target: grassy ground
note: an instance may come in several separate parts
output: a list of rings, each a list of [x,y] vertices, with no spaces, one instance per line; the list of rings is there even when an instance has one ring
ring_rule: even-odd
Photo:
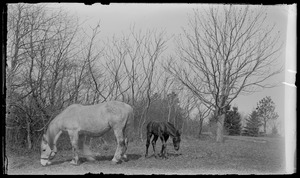
[[[72,154],[70,150],[62,150],[57,153],[52,165],[45,167],[40,166],[39,153],[40,152],[36,151],[17,153],[11,150],[7,152],[8,163],[6,167],[7,169],[7,174],[76,174],[99,173],[103,172],[105,174],[115,173],[128,174],[273,174],[284,173],[283,144],[282,140],[278,139],[270,139],[265,142],[255,142],[232,139],[228,137],[224,143],[216,143],[212,140],[208,138],[197,139],[193,138],[182,138],[181,146],[178,152],[175,151],[169,139],[167,148],[169,155],[169,159],[157,159],[152,156],[152,146],[149,147],[149,152],[150,158],[145,158],[145,142],[131,142],[127,152],[129,160],[130,161],[115,165],[112,165],[111,160],[113,157],[116,146],[115,144],[102,145],[97,147],[94,146],[94,150],[100,154],[94,162],[89,162],[82,158],[80,159],[81,164],[77,166],[70,165],[69,162],[72,158]],[[157,143],[157,152],[161,149],[160,139]]]

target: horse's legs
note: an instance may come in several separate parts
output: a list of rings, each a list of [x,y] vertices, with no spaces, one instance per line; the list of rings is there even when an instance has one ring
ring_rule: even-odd
[[[90,161],[95,161],[94,154],[90,149],[89,144],[90,146],[90,136],[85,136],[84,138],[83,145],[83,149],[82,147],[83,153],[83,155]],[[88,142],[88,145],[85,143]]]
[[[73,154],[74,155],[72,161],[69,163],[76,165],[78,164],[79,157],[78,154],[79,149],[78,148],[78,133],[77,131],[69,130],[68,133],[71,141]]]
[[[85,135],[81,134],[79,135],[78,136],[78,151],[82,151],[85,137]]]
[[[127,137],[128,131],[126,131],[126,126],[125,126],[122,131],[123,132],[124,144],[124,145],[121,150],[121,159],[124,161],[128,161],[127,156],[126,154],[125,154],[128,147],[128,139]]]
[[[58,139],[62,133],[62,131],[61,131],[55,136],[54,141],[53,150],[55,154],[57,151],[57,149],[56,144]]]
[[[125,143],[124,149],[122,149],[121,157],[122,156],[121,158],[123,159],[121,160],[128,161],[127,156],[125,153],[128,147],[128,140],[126,137],[124,141]]]
[[[154,138],[152,140],[152,144],[153,148],[154,156],[157,157],[155,149],[157,138],[158,140],[158,136],[156,135],[154,135]]]
[[[152,134],[149,132],[147,132],[147,137],[146,146],[146,150],[145,157],[149,156],[148,155],[148,149],[149,147]]]
[[[117,147],[116,151],[112,160],[113,163],[118,163],[121,159],[122,155],[125,153],[126,149],[126,145],[124,137],[122,130],[115,129],[114,131],[117,141]]]

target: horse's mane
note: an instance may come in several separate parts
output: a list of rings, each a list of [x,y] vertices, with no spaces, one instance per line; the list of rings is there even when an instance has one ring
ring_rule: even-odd
[[[48,140],[47,140],[50,147],[52,150],[54,143],[54,138],[56,135],[58,131],[58,128],[54,128],[53,126],[55,121],[56,123],[57,119],[57,118],[60,115],[56,116],[56,117],[52,119],[48,125],[47,129],[44,133],[48,138]]]

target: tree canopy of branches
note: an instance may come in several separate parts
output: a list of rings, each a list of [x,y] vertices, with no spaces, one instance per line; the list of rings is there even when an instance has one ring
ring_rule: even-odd
[[[235,7],[230,5],[222,7],[212,7],[205,11],[195,10],[189,21],[189,25],[177,39],[177,44],[176,55],[172,57],[165,65],[165,69],[179,81],[201,101],[208,107],[211,106],[218,117],[217,122],[218,122],[216,142],[223,142],[223,130],[226,108],[239,94],[251,93],[263,88],[275,86],[271,83],[267,83],[268,79],[281,72],[282,68],[275,65],[280,54],[281,46],[279,33],[275,32],[275,25],[269,26],[267,20],[267,15],[264,9],[254,10],[248,6],[244,7]]]

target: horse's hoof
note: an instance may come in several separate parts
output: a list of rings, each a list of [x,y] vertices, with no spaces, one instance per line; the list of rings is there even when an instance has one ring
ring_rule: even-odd
[[[121,161],[111,161],[112,166],[113,165],[116,165],[121,163]]]
[[[46,166],[52,165],[51,164],[53,163],[49,161],[44,164],[41,165],[45,167]]]
[[[126,157],[122,157],[122,159],[121,160],[125,162],[128,162],[130,160]]]
[[[87,160],[91,162],[95,161],[97,160],[93,157],[86,157]]]
[[[118,159],[113,158],[111,162],[113,165],[120,164],[121,162],[121,160],[116,160]]]
[[[71,163],[69,164],[77,166],[78,164],[78,160],[77,162],[73,160],[69,162]]]

